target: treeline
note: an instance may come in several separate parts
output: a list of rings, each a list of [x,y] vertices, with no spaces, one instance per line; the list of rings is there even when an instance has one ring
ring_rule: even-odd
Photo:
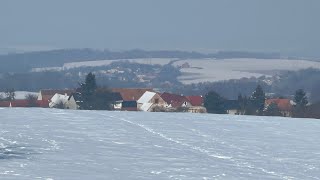
[[[112,59],[124,59],[147,58],[179,58],[184,59],[189,58],[193,59],[210,58],[264,58],[262,59],[280,58],[280,55],[275,53],[263,53],[249,52],[227,51],[223,51],[215,53],[209,54],[200,53],[196,52],[178,51],[156,51],[134,50],[118,52],[114,51],[104,50],[96,50],[86,48],[88,49],[66,49],[46,51],[35,52],[31,52],[15,54],[0,55],[0,72],[29,72],[32,68],[51,67],[60,67],[65,63],[83,61],[105,60]]]
[[[295,90],[298,89],[304,89],[309,97],[311,102],[316,102],[320,101],[320,71],[319,69],[315,69],[309,68],[310,69],[306,69],[298,71],[291,71],[285,72],[278,76],[274,76],[271,80],[274,82],[270,85],[270,92],[274,92],[278,95],[287,95],[294,94]]]
[[[279,106],[275,101],[269,104],[266,103],[267,98],[265,93],[262,87],[259,84],[255,89],[250,96],[244,96],[239,93],[237,101],[233,101],[233,108],[228,107],[230,101],[214,91],[209,91],[205,96],[204,101],[204,105],[206,108],[208,113],[219,114],[228,114],[228,110],[232,109],[236,109],[236,115],[244,115],[267,116],[288,116],[298,118],[316,118],[320,119],[320,101],[316,103],[312,104],[309,103],[308,98],[305,91],[301,89],[296,90],[294,94],[293,103],[288,108],[282,109]]]
[[[271,88],[270,86],[261,79],[252,77],[253,78],[243,78],[239,79],[222,81],[218,82],[204,82],[193,84],[177,86],[173,88],[173,91],[177,93],[179,92],[186,95],[196,94],[200,94],[202,95],[206,94],[209,90],[213,90],[218,93],[222,96],[229,99],[237,99],[237,98],[239,94],[240,93],[247,96],[251,95],[253,89],[259,84],[268,92],[270,92]]]
[[[19,73],[11,74],[7,73],[0,75],[0,91],[4,91],[11,88],[22,91],[37,91],[41,89],[59,89],[72,88],[76,87],[80,79],[78,77],[74,76],[67,76],[63,73],[59,72],[39,72],[35,73]]]
[[[320,70],[311,68],[298,71],[290,71],[279,74],[272,77],[267,77],[263,76],[258,78],[253,77],[251,78],[243,78],[235,80],[231,80],[216,82],[208,82],[186,85],[173,87],[173,92],[179,92],[187,95],[190,94],[206,94],[209,90],[213,90],[218,93],[222,96],[229,99],[237,99],[239,93],[247,96],[251,95],[252,91],[257,85],[261,85],[264,90],[268,93],[268,96],[292,98],[294,94],[296,89],[304,89],[309,97],[311,102],[316,102],[320,101]]]

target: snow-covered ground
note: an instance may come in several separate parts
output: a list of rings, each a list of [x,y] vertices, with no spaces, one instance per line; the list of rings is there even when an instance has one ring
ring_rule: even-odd
[[[166,113],[120,112],[96,111],[79,111],[31,108],[1,108],[0,112],[1,116],[0,143],[0,179],[134,179],[293,179],[320,179],[320,121],[312,119],[299,119],[219,115]]]
[[[224,80],[235,79],[239,79],[245,77],[249,78],[251,77],[270,76],[280,71],[295,71],[312,67],[313,68],[320,69],[320,61],[298,60],[276,59],[255,59],[251,58],[233,59],[193,59],[179,60],[175,58],[149,58],[145,59],[131,59],[109,60],[103,60],[79,62],[66,63],[61,67],[57,67],[35,68],[31,71],[41,72],[42,71],[59,71],[66,70],[79,67],[92,67],[105,66],[117,61],[126,61],[143,64],[154,64],[164,65],[172,62],[174,66],[178,67],[187,62],[191,67],[181,69],[182,75],[178,78],[182,83],[187,84],[202,82],[214,82]]]
[[[105,66],[109,65],[114,62],[122,61],[126,61],[134,63],[144,64],[157,65],[164,65],[169,63],[174,60],[178,60],[175,58],[142,58],[140,59],[124,59],[110,60],[106,60],[86,61],[79,62],[63,63],[65,64],[61,67],[51,67],[37,68],[33,68],[32,70],[33,72],[52,71],[59,71],[66,70],[74,68],[85,67],[94,67]]]
[[[180,71],[184,74],[178,78],[180,81],[186,84],[202,82],[206,82],[207,81],[212,82],[224,80],[235,79],[239,79],[243,77],[259,77],[263,75],[270,76],[277,72],[282,71],[295,71],[308,68],[313,68],[320,69],[320,62],[304,60],[297,60],[275,59],[253,59],[245,58],[241,59],[203,59],[201,60],[193,59],[177,61],[173,65],[178,66],[184,63],[188,63],[192,68],[185,68]]]

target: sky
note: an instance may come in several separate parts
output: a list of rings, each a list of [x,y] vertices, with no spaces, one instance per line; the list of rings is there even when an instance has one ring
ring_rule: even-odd
[[[230,50],[289,53],[305,56],[315,56],[320,57],[320,10],[320,0],[156,0],[38,0],[30,0],[26,1],[16,0],[0,0],[0,50],[4,51],[13,49],[29,51],[62,48],[89,48],[119,50],[139,49],[154,50],[182,50],[206,52],[212,52],[220,50]]]

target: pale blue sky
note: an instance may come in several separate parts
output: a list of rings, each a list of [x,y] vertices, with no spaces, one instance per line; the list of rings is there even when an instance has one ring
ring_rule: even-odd
[[[320,57],[320,0],[156,0],[22,0],[0,0],[0,48],[34,49],[59,48],[82,48],[86,47],[116,50],[126,50],[136,48],[158,50],[195,50],[199,51],[232,50],[265,51],[289,53],[296,53],[307,56],[311,55]]]

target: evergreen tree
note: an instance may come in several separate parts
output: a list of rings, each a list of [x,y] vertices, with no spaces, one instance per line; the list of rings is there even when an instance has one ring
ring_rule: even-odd
[[[112,96],[113,94],[106,88],[98,88],[96,81],[95,75],[94,74],[90,72],[86,77],[85,82],[80,84],[80,91],[82,103],[78,105],[80,105],[80,109],[91,110],[110,110],[111,108],[111,102],[114,97]]]
[[[204,106],[206,107],[208,113],[221,114],[226,114],[227,112],[226,108],[225,107],[225,99],[222,97],[217,93],[213,91],[210,91],[210,92],[206,94],[204,102]]]
[[[308,99],[304,90],[300,89],[295,92],[294,100],[295,104],[295,105],[293,109],[293,116],[296,117],[306,117],[306,110],[308,102]]]
[[[300,89],[295,92],[294,101],[295,102],[297,107],[305,107],[308,103],[308,101],[305,91],[301,89]]]
[[[277,104],[273,102],[274,103],[269,104],[266,109],[265,114],[267,116],[282,116],[282,113],[281,113]]]
[[[257,115],[262,115],[264,109],[265,101],[265,94],[261,86],[259,85],[258,85],[250,98],[250,103],[252,107],[255,111]]]
[[[95,99],[95,92],[97,88],[97,86],[95,76],[94,74],[90,72],[86,77],[85,82],[80,84],[80,89],[81,97],[83,102],[80,106],[80,109],[83,109],[90,110],[94,109]]]
[[[81,84],[81,89],[82,93],[85,93],[87,95],[93,95],[97,87],[95,75],[94,74],[90,72],[91,73],[87,74],[85,81],[86,82]]]

